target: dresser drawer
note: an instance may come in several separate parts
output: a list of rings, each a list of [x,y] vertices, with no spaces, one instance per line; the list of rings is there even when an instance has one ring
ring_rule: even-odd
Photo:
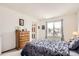
[[[25,45],[20,45],[20,48],[24,48]]]
[[[20,46],[22,49],[22,45],[24,47],[26,43],[27,42],[20,42]]]
[[[25,38],[27,37],[24,36],[20,37],[20,39],[27,39]]]
[[[29,40],[31,38],[27,37],[20,37],[20,40]]]
[[[21,41],[20,44],[20,48],[23,48],[27,43],[27,41]]]
[[[20,40],[20,42],[26,42],[28,40]]]
[[[22,37],[27,36],[28,38],[29,34],[24,34],[26,35],[20,35],[20,37]]]
[[[20,35],[29,35],[29,32],[21,32]]]
[[[30,35],[20,35],[20,37],[30,37]]]

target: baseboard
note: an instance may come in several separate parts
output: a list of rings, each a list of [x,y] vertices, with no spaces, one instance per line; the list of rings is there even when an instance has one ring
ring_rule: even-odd
[[[1,52],[2,53],[8,52],[9,51],[17,49],[15,48],[12,49]]]

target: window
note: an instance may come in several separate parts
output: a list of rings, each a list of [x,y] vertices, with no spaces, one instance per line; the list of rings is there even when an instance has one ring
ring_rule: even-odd
[[[63,25],[62,21],[53,21],[51,22],[47,22],[47,31],[46,29],[47,34],[46,32],[47,36],[45,37],[49,38],[60,39],[62,39],[63,33],[63,29],[62,31],[63,27],[62,25]]]

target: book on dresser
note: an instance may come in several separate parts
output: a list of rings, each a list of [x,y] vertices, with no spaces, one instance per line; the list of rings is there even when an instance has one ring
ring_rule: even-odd
[[[26,44],[27,43],[29,42],[30,38],[30,32],[28,31],[24,31],[16,30],[16,49],[22,49]]]

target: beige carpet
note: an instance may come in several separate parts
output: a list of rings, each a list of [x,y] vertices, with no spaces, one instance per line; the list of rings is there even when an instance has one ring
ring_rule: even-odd
[[[0,56],[22,56],[20,55],[21,51],[22,50],[11,50],[13,51],[9,51],[1,54]]]
[[[1,54],[0,56],[22,56],[20,54],[22,50],[11,50],[13,51],[9,51]],[[79,56],[79,54],[73,51],[70,51],[70,55],[73,56]]]

